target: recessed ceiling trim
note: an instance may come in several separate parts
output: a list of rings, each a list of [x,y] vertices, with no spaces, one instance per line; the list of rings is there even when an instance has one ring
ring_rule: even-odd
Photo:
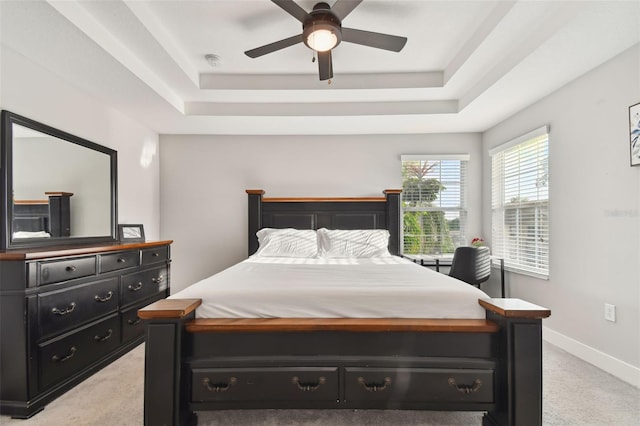
[[[448,64],[444,71],[444,84],[446,84],[486,40],[489,34],[491,34],[516,3],[515,1],[500,1],[478,28],[468,39],[466,44],[461,48],[453,59]]]
[[[320,90],[359,89],[382,89],[405,88],[443,88],[443,71],[431,71],[429,72],[396,73],[362,74],[342,74],[331,80],[331,84],[318,81],[316,74],[278,74],[271,75],[249,74],[225,74],[209,73],[200,75],[200,88],[206,90]]]
[[[199,83],[199,73],[196,67],[190,58],[186,56],[173,38],[161,23],[157,16],[152,12],[147,2],[139,1],[123,0],[124,4],[129,8],[134,15],[156,40],[195,86],[198,87]]]
[[[186,115],[191,116],[296,116],[300,117],[307,116],[362,116],[379,115],[454,114],[458,112],[458,102],[454,100],[444,100],[440,101],[377,102],[343,102],[275,103],[227,103],[205,102],[185,102]]]
[[[529,24],[530,31],[521,40],[514,40],[512,44],[513,48],[490,70],[468,91],[460,99],[460,110],[464,108],[507,75],[519,64],[539,48],[580,12],[582,5],[578,2],[559,2],[550,4],[550,8],[538,22]]]
[[[184,103],[181,97],[177,94],[160,78],[150,69],[130,50],[117,39],[78,2],[70,0],[62,1],[46,0],[49,4],[103,49],[135,75],[179,112],[184,113]]]

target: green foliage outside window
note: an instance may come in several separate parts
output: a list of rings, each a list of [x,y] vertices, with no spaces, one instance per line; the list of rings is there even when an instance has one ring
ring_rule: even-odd
[[[434,210],[434,203],[439,197],[440,193],[447,188],[437,179],[428,176],[429,172],[439,163],[428,161],[405,161],[403,165],[403,185],[402,206],[404,210],[403,218],[404,254],[428,254],[451,253],[456,248],[450,231],[460,229],[459,217],[448,221],[443,210]]]

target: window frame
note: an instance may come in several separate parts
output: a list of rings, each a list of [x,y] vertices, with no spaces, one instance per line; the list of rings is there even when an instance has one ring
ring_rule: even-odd
[[[549,216],[550,210],[549,147],[550,137],[549,126],[545,125],[489,150],[491,169],[491,239],[492,253],[495,257],[504,259],[504,270],[544,279],[549,279],[550,269],[550,223]],[[533,232],[521,229],[527,220],[533,223]],[[531,145],[534,150],[521,155],[521,151]],[[525,163],[535,160],[535,168],[527,167]],[[507,215],[512,211],[514,220],[508,222]],[[506,183],[507,178],[515,182],[512,186]],[[520,201],[506,202],[509,197]],[[530,180],[535,171],[536,179]],[[505,160],[504,156],[515,156]],[[525,199],[533,196],[533,200]]]
[[[403,189],[405,182],[403,172],[405,162],[416,161],[459,161],[465,164],[460,164],[460,174],[458,178],[455,182],[460,186],[460,194],[459,205],[454,207],[440,206],[418,207],[405,207],[404,190],[401,199],[401,213],[403,224],[405,219],[405,213],[412,212],[442,212],[446,215],[447,212],[457,212],[459,221],[460,234],[457,238],[451,237],[454,244],[452,252],[420,253],[405,253],[405,229],[404,225],[402,226],[401,247],[401,253],[409,255],[452,255],[455,248],[466,243],[466,234],[468,222],[468,208],[467,204],[468,178],[468,165],[470,158],[470,154],[429,154],[427,155],[401,155],[401,177]],[[457,239],[460,245],[455,245]]]

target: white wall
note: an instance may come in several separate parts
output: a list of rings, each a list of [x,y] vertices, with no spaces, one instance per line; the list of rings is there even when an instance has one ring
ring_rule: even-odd
[[[468,199],[471,222],[469,226],[470,235],[478,235],[481,228],[480,212],[481,200],[481,140],[479,134],[351,136],[273,136],[267,137],[245,136],[216,136],[162,135],[160,139],[161,151],[161,186],[162,236],[175,240],[172,249],[172,293],[247,257],[247,200],[246,189],[262,189],[266,191],[265,196],[381,196],[384,189],[401,188],[401,154],[451,153],[469,153],[471,157],[469,167],[470,195]]]
[[[543,322],[549,330],[546,334],[556,343],[617,375],[627,374],[625,379],[640,387],[640,248],[640,167],[630,167],[628,106],[640,102],[640,46],[636,46],[484,133],[483,206],[484,230],[491,230],[490,160],[486,152],[490,148],[545,124],[550,124],[550,275],[549,281],[509,273],[507,278],[509,294],[550,308],[553,315]],[[617,308],[617,322],[604,321],[604,303],[614,304]]]
[[[104,104],[101,100],[91,97],[14,51],[3,46],[1,51],[0,86],[0,107],[10,111],[111,148],[118,151],[118,219],[120,223],[144,223],[147,240],[156,240],[160,238],[159,199],[159,163],[157,157],[152,157],[150,163],[145,167],[141,165],[141,158],[144,150],[154,153],[158,150],[158,135],[153,131]]]

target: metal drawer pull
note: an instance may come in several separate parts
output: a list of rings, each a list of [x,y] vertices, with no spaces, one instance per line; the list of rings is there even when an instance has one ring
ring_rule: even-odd
[[[56,307],[52,308],[51,312],[56,315],[62,316],[65,315],[69,314],[75,310],[76,304],[75,302],[71,302],[68,308],[64,309],[59,309]]]
[[[203,384],[209,391],[214,392],[224,392],[230,389],[229,388],[237,383],[237,379],[234,377],[230,377],[228,383],[217,383],[211,384],[209,378],[203,378]]]
[[[98,302],[105,302],[109,301],[112,297],[113,296],[113,292],[111,291],[109,291],[105,297],[101,297],[97,295],[94,296],[94,300]]]
[[[293,376],[291,380],[293,384],[297,386],[299,390],[306,391],[314,391],[318,389],[322,385],[326,382],[325,377],[319,377],[317,382],[301,382],[297,376]]]
[[[158,257],[161,255],[158,253],[153,253],[152,256],[154,257]]]
[[[358,377],[357,381],[364,387],[364,389],[370,392],[377,392],[384,391],[392,382],[391,377],[385,377],[383,383],[366,383],[364,377]]]
[[[75,346],[72,346],[69,350],[68,354],[62,357],[55,355],[52,357],[52,361],[55,362],[65,362],[74,356],[74,355],[77,350]]]
[[[96,335],[94,336],[94,340],[97,342],[102,342],[107,340],[112,336],[113,332],[113,330],[109,328],[105,336],[101,336],[103,337]]]
[[[136,318],[135,320],[130,320],[132,319],[127,320],[127,323],[130,325],[136,325],[140,323],[141,321],[141,319],[137,317]]]
[[[125,263],[126,261],[126,259],[124,258],[118,258],[117,261],[117,263]]]
[[[77,267],[73,266],[74,265],[70,265],[66,267],[65,270],[69,272],[73,272],[77,270]]]
[[[451,378],[448,379],[448,384],[451,386],[455,387],[459,392],[467,394],[473,393],[477,391],[482,385],[482,381],[480,379],[476,379],[473,383],[472,385],[468,385],[462,384],[460,385],[456,384],[456,383],[455,379]]]
[[[142,282],[138,282],[135,286],[132,284],[131,284],[127,287],[132,291],[138,291],[143,287],[143,283]]]
[[[152,278],[152,282],[156,283],[160,283],[163,282],[164,278],[164,276],[162,275],[160,275],[156,278]]]

